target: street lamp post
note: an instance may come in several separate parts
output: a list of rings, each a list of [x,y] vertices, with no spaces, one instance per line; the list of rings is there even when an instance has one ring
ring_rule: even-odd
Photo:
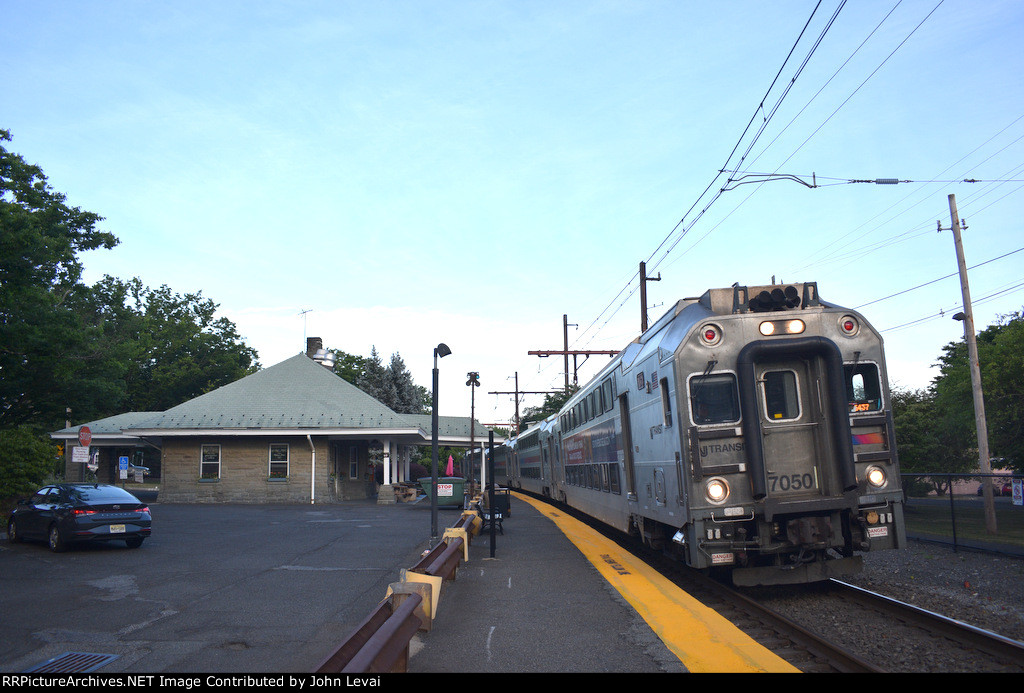
[[[438,358],[442,358],[453,353],[445,343],[441,343],[434,349],[432,402],[432,477],[431,510],[431,539],[430,544],[432,548],[437,545],[438,531],[438,396],[438,387],[439,375],[437,363]]]
[[[471,386],[471,406],[470,429],[470,442],[468,470],[468,483],[472,488],[473,478],[473,466],[475,454],[475,388],[480,385],[478,372],[469,372],[468,377],[467,386]]]

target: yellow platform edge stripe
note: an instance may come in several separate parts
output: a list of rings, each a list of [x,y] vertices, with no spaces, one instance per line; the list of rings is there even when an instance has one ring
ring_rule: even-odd
[[[530,504],[555,524],[649,625],[664,643],[692,673],[799,673],[799,670],[758,643],[722,616],[702,604],[646,565],[639,559],[574,518],[547,504],[516,492],[515,497]]]

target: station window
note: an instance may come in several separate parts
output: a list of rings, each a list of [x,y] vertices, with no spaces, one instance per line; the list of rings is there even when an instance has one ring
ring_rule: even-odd
[[[844,370],[846,393],[850,412],[876,411],[882,409],[881,384],[877,365],[872,363],[845,364]]]
[[[740,418],[737,384],[735,376],[729,372],[709,375],[696,375],[690,379],[689,386],[690,391],[691,415],[694,423],[700,425],[737,422]]]
[[[220,478],[221,462],[220,445],[201,445],[201,455],[200,478],[208,480]]]
[[[766,371],[763,375],[763,381],[765,404],[765,414],[768,419],[774,421],[798,419],[800,414],[796,375],[793,371],[786,370],[782,371]]]
[[[357,451],[357,447],[353,445],[354,446],[349,446],[349,460],[348,464],[349,468],[349,478],[354,480],[359,478],[358,456]]]
[[[289,448],[288,444],[271,444],[269,447],[269,477],[272,479],[284,479],[288,477],[289,469]]]

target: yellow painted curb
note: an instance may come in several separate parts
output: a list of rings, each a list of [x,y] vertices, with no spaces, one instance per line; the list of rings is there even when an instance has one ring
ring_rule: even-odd
[[[547,504],[520,494],[513,494],[519,499],[529,503],[556,524],[608,581],[633,607],[691,673],[799,673],[798,669],[757,643],[726,619],[671,583],[624,549],[573,518]]]

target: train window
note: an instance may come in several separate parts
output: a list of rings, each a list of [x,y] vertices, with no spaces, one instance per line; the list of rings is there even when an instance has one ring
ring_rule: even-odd
[[[787,420],[799,418],[800,414],[797,391],[796,374],[792,371],[787,370],[783,371],[766,371],[763,375],[765,406],[765,415],[770,420]]]
[[[585,422],[590,419],[590,405],[589,398],[585,397],[582,402],[582,421]]]
[[[613,407],[614,399],[611,379],[604,381],[602,389],[604,393],[605,411],[610,411]]]
[[[620,494],[621,492],[619,472],[619,467],[618,463],[609,463],[608,466],[609,484],[610,492],[616,494]]]
[[[672,426],[672,414],[671,399],[669,393],[668,378],[662,378],[660,382],[660,388],[663,407],[664,424],[667,428]]]
[[[737,422],[740,418],[736,377],[730,373],[707,375],[696,375],[691,378],[689,386],[690,390],[691,414],[694,423],[699,425]]]
[[[845,364],[844,371],[847,398],[850,412],[876,411],[882,409],[881,386],[877,365],[872,363]]]
[[[601,480],[601,490],[605,492],[609,492],[609,480],[608,467],[606,463],[599,465]]]

